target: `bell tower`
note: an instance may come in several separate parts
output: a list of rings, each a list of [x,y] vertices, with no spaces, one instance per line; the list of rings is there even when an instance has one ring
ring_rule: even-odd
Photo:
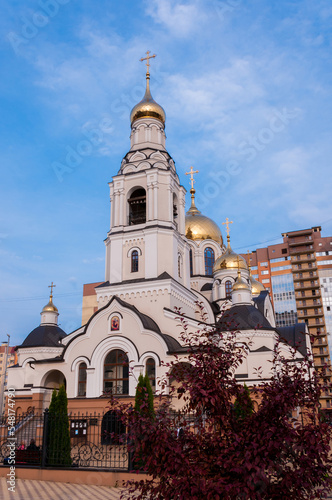
[[[111,284],[119,284],[133,280],[138,281],[157,279],[164,273],[190,290],[189,261],[189,247],[184,236],[185,232],[185,189],[180,184],[174,162],[165,147],[165,127],[166,115],[164,110],[152,97],[150,89],[150,60],[157,56],[148,51],[142,61],[146,61],[146,89],[144,97],[132,110],[130,116],[131,127],[130,142],[130,149],[123,159],[118,173],[109,184],[110,188],[111,212],[110,230],[105,241],[106,249],[106,270],[105,281]]]

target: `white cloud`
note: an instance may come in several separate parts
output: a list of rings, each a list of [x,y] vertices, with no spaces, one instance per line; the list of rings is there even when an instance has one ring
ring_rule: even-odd
[[[156,23],[162,25],[168,29],[172,35],[180,38],[184,38],[188,36],[198,27],[200,27],[206,17],[205,11],[199,8],[198,2],[194,1],[194,2],[179,3],[175,0],[152,0],[147,7],[147,14],[151,16]]]

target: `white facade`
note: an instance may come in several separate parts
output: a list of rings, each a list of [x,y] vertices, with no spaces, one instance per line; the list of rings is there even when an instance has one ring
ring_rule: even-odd
[[[129,151],[122,161],[120,169],[109,184],[111,204],[110,229],[106,238],[105,282],[96,288],[96,302],[98,309],[80,329],[66,336],[57,325],[58,310],[42,312],[42,323],[26,339],[18,349],[18,365],[9,370],[9,385],[16,388],[16,398],[28,398],[42,409],[48,406],[52,389],[65,381],[70,405],[76,399],[95,400],[95,405],[106,388],[120,396],[134,396],[138,374],[148,370],[156,380],[166,376],[167,368],[162,364],[174,360],[174,355],[186,356],[181,344],[178,312],[179,307],[185,316],[190,331],[199,330],[201,317],[196,304],[201,302],[208,324],[212,326],[227,314],[237,313],[243,328],[238,334],[239,342],[251,343],[246,360],[235,375],[249,385],[257,381],[255,368],[262,366],[262,377],[269,379],[274,346],[279,335],[276,329],[271,302],[267,293],[252,297],[249,271],[244,261],[235,266],[236,254],[215,238],[191,238],[186,230],[185,198],[186,190],[180,183],[173,160],[165,148],[164,120],[154,110],[154,116],[141,116],[132,122]],[[129,362],[128,375],[115,356],[126,355]],[[242,290],[237,278],[239,265],[241,269]],[[290,349],[285,343],[285,353]]]

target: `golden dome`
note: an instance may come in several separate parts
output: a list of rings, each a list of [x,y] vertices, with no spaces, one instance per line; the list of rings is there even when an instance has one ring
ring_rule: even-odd
[[[222,236],[221,232],[219,228],[215,222],[209,218],[200,214],[189,214],[188,211],[185,220],[185,233],[187,238],[193,240],[197,240],[212,239],[222,246]]]
[[[258,281],[254,279],[252,275],[250,275],[250,279],[252,291],[253,296],[254,295],[259,295],[262,291],[266,291],[266,290],[263,284]]]
[[[232,291],[246,290],[250,289],[249,284],[242,278],[240,272],[239,275],[237,279],[232,288]]]
[[[58,311],[57,307],[53,304],[52,299],[52,294],[48,303],[48,304],[43,308],[42,313],[45,312],[58,312]]]
[[[188,239],[194,240],[198,240],[211,239],[215,241],[222,246],[223,242],[222,235],[220,230],[218,226],[214,221],[207,217],[201,214],[201,212],[196,208],[194,198],[195,191],[193,188],[190,190],[191,194],[191,208],[187,211],[185,219],[185,234]]]
[[[220,256],[216,261],[214,265],[213,272],[215,272],[221,269],[240,269],[247,270],[248,268],[246,261],[243,257],[235,253],[230,246],[230,242],[228,241],[227,249],[226,249],[225,253]]]
[[[149,85],[149,76],[147,76],[146,90],[145,94],[143,98],[139,103],[135,105],[131,112],[130,119],[132,125],[134,121],[140,118],[155,118],[162,122],[164,126],[165,124],[166,116],[163,108],[159,104],[155,102],[151,95]]]

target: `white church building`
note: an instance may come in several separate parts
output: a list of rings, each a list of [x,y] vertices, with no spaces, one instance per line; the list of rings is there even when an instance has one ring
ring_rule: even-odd
[[[198,301],[203,308],[207,325],[219,324],[225,329],[232,327],[238,331],[239,342],[252,343],[248,346],[246,359],[235,374],[239,382],[248,384],[259,383],[255,369],[262,366],[262,379],[269,379],[274,346],[281,336],[285,356],[289,354],[291,345],[298,345],[298,359],[302,358],[310,346],[305,333],[305,323],[277,330],[270,296],[263,286],[252,278],[247,260],[233,252],[230,245],[229,227],[230,223],[226,218],[227,244],[224,244],[219,225],[201,213],[195,205],[194,172],[192,166],[189,173],[191,181],[191,208],[185,212],[186,190],[181,184],[172,158],[166,149],[165,122],[166,117],[163,108],[153,100],[150,91],[149,52],[147,58],[146,91],[142,100],[132,109],[130,117],[131,126],[130,149],[121,162],[120,169],[109,184],[111,205],[111,226],[105,240],[106,251],[105,282],[89,288],[93,291],[83,301],[85,323],[73,333],[65,332],[58,326],[59,311],[53,302],[52,290],[49,302],[42,310],[40,325],[31,332],[17,349],[17,364],[8,370],[8,386],[16,389],[16,403],[18,410],[24,412],[30,409],[41,410],[48,407],[53,388],[65,383],[71,411],[102,410],[109,404],[105,392],[124,398],[133,399],[139,374],[147,372],[155,392],[159,391],[158,380],[168,372],[164,364],[174,360],[174,354],[185,359],[186,350],[181,343],[177,307],[184,313],[190,331],[194,332],[201,328],[201,315],[197,306]]]

